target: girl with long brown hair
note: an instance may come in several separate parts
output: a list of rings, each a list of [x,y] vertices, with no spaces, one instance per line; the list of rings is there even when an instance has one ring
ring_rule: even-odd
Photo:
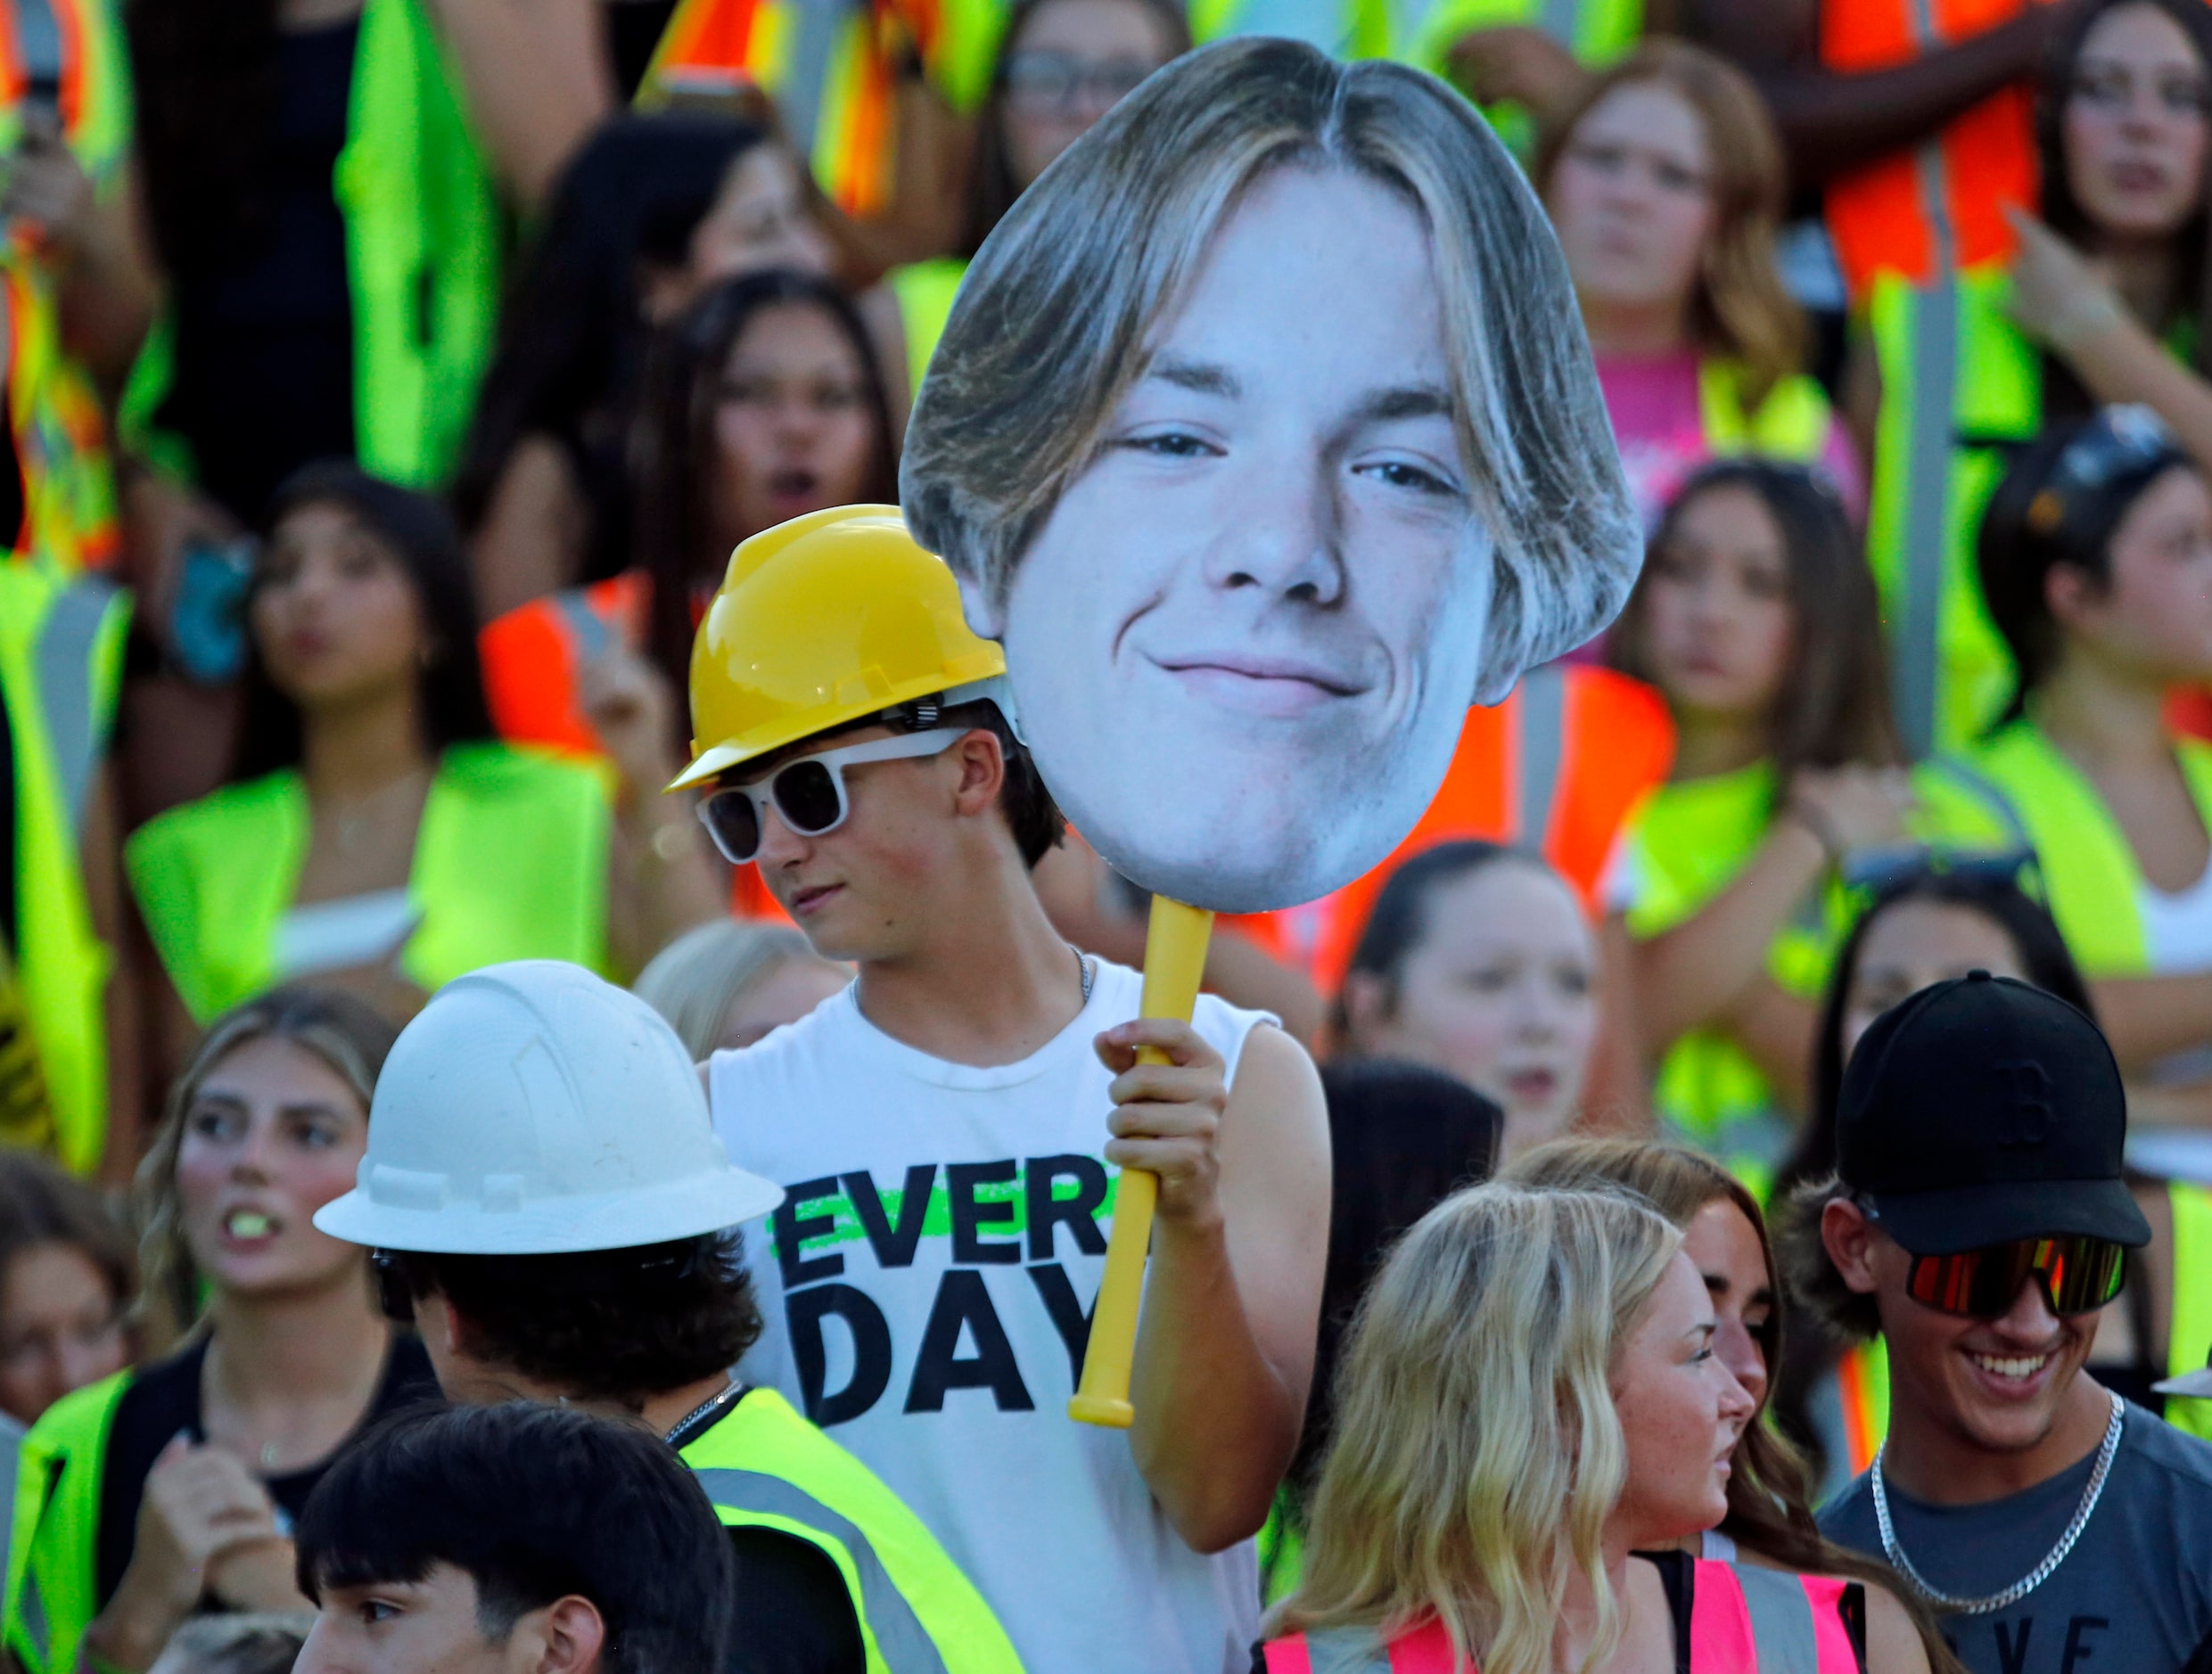
[[[1817,383],[1805,373],[1805,321],[1776,270],[1775,235],[1784,201],[1785,168],[1772,122],[1752,84],[1725,61],[1682,42],[1653,40],[1596,78],[1545,129],[1534,172],[1567,259],[1632,488],[1649,526],[1687,474],[1709,457],[1748,453],[1821,464],[1857,509],[1863,484],[1854,452]]]
[[[1906,844],[2001,849],[2018,841],[2004,816],[1953,773],[1928,767],[1907,773],[1889,714],[1875,593],[1845,510],[1831,488],[1802,467],[1749,460],[1715,463],[1692,478],[1664,517],[1639,584],[1609,640],[1615,665],[1658,688],[1675,718],[1678,743],[1672,775],[1629,816],[1607,882],[1605,956],[1632,1008],[1631,1046],[1659,1068],[1652,1098],[1664,1126],[1759,1181],[1782,1159],[1804,1102],[1818,991],[1847,918],[1841,882],[1855,856]],[[1652,1086],[1640,1065],[1618,1076],[1624,1088]]]

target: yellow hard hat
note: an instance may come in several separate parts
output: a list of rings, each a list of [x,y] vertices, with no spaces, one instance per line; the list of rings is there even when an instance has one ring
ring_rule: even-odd
[[[855,505],[808,513],[756,535],[738,546],[695,641],[689,676],[694,759],[668,789],[690,786],[804,738],[909,702],[1004,676],[1001,647],[972,633],[964,619],[957,584],[946,563],[915,543],[895,505]]]

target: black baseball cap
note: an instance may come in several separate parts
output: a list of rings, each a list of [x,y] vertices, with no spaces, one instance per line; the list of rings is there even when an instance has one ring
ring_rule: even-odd
[[[1954,1254],[2020,1238],[2085,1235],[2135,1248],[2149,1243],[2150,1229],[2122,1179],[2126,1095],[2110,1048],[2093,1022],[2067,1002],[2028,984],[1977,971],[1922,990],[1879,1017],[1861,1039],[1846,1071],[1838,1108],[1837,1154],[1838,1177],[1899,1244],[1915,1255]]]

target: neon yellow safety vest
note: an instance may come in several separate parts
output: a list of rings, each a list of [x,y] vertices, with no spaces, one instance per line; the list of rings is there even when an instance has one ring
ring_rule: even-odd
[[[1517,25],[1538,27],[1566,48],[1587,69],[1600,70],[1624,56],[1640,42],[1645,29],[1645,0],[1401,0],[1389,24],[1387,53],[1368,52],[1356,56],[1393,56],[1448,80],[1451,49],[1462,37],[1482,29]],[[1502,102],[1484,107],[1485,117],[1516,156],[1527,162],[1535,151],[1535,124],[1530,112],[1515,102]]]
[[[686,92],[757,87],[773,101],[783,136],[805,158],[824,193],[848,213],[866,218],[890,209],[895,174],[901,61],[917,56],[932,85],[957,112],[974,111],[988,92],[1009,6],[1007,0],[678,0],[635,95],[637,109],[654,111]]]
[[[107,193],[120,187],[119,168],[129,146],[131,119],[127,62],[111,0],[7,0],[13,21],[0,46],[0,73],[11,87],[45,84],[53,88],[64,141],[77,156],[97,192]],[[0,153],[14,151],[22,131],[21,102],[11,100],[0,108]]]
[[[2092,978],[2144,974],[2150,968],[2140,905],[2144,879],[2128,841],[2094,786],[2029,718],[2002,727],[1970,756],[1974,765],[2014,807],[2038,856],[2051,911],[2082,972]],[[2178,737],[2174,747],[2200,816],[2212,826],[2212,743]]]
[[[605,915],[611,814],[604,778],[596,767],[501,743],[470,743],[447,749],[429,788],[407,889],[421,921],[399,957],[400,971],[426,992],[484,964],[522,958],[558,958],[606,970]],[[308,846],[310,809],[300,774],[288,769],[224,789],[155,817],[125,843],[125,866],[153,942],[184,1005],[202,1023],[270,987],[280,977],[275,964],[278,923],[292,907]]]
[[[1687,921],[1719,895],[1750,861],[1772,825],[1779,792],[1772,762],[1762,761],[1731,773],[1665,784],[1652,791],[1627,818],[1607,893],[1624,907],[1627,930],[1637,940],[1649,940]],[[1703,1028],[1685,1035],[1667,1052],[1654,1088],[1655,1109],[1673,1134],[1717,1155],[1762,1194],[1793,1137],[1793,1122],[1761,1069],[1731,1037]],[[1926,763],[1912,775],[1919,806],[1910,833],[1919,842],[1989,851],[2019,846],[2019,827],[1992,797],[1945,767]],[[1769,950],[1765,972],[1784,991],[1810,1000],[1821,992],[1850,919],[1850,902],[1832,878],[1777,935]]]
[[[1410,8],[1394,0],[1328,0],[1328,4],[1298,8],[1327,21],[1318,30],[1287,31],[1285,16],[1262,0],[1192,0],[1187,11],[1194,41],[1200,45],[1240,35],[1294,32],[1340,60],[1403,57],[1412,45]]]
[[[865,1465],[809,1422],[775,1391],[755,1388],[680,1453],[726,1526],[770,1528],[810,1543],[832,1560],[845,1580],[861,1631],[869,1674],[1020,1674],[1021,1662],[990,1607],[919,1519]]]
[[[0,365],[4,367],[11,425],[25,496],[23,524],[0,533],[12,555],[72,570],[107,567],[117,554],[116,509],[104,409],[87,373],[62,350],[53,275],[36,241],[10,237],[0,253],[0,291],[6,314],[0,325]],[[102,199],[111,201],[121,190],[130,129],[127,70],[117,20],[108,0],[6,0],[12,25],[0,32],[0,86],[51,87],[64,138]],[[13,151],[21,139],[23,106],[19,97],[0,104],[0,154]]]
[[[421,0],[364,0],[348,104],[348,135],[333,173],[333,190],[345,223],[354,352],[353,403],[357,461],[366,472],[406,486],[435,489],[448,477],[471,421],[476,391],[494,345],[500,301],[504,228],[502,210],[457,90],[457,79]],[[167,322],[151,338],[124,395],[122,428],[127,441],[174,469],[189,471],[189,458],[179,439],[157,433],[156,414],[174,375]]]
[[[2166,1358],[2167,1376],[2175,1377],[2202,1370],[2212,1357],[2212,1192],[2201,1186],[2175,1181],[2167,1186],[2173,1224],[2170,1318]],[[2212,1441],[2212,1398],[2167,1397],[2163,1415],[2167,1422],[2200,1438]]]
[[[894,268],[887,277],[898,308],[907,353],[909,398],[918,392],[930,359],[944,329],[967,263],[960,258],[945,257]]]
[[[83,1635],[98,1612],[96,1557],[101,1495],[111,1418],[136,1374],[127,1370],[62,1398],[36,1422],[21,1445],[13,1500],[4,1604],[0,1604],[0,1638],[26,1674],[74,1674]]]
[[[0,564],[0,683],[13,755],[16,923],[14,954],[24,1012],[46,1083],[54,1120],[56,1159],[74,1172],[89,1174],[102,1160],[107,1130],[108,1070],[103,1003],[112,954],[94,931],[81,859],[85,815],[113,722],[129,608],[123,594],[95,577],[70,578],[46,565]]]
[[[1909,750],[1966,749],[1994,721],[2011,691],[2014,664],[1980,597],[1974,554],[1983,513],[2015,449],[2033,439],[2042,427],[2043,405],[2041,357],[2004,311],[2010,280],[2002,267],[1986,267],[1915,285],[1892,272],[1875,279],[1866,314],[1880,370],[1882,396],[1872,468],[1867,546],[1889,633],[1896,715]]]
[[[15,558],[46,564],[68,573],[111,566],[119,553],[117,507],[104,409],[86,372],[62,351],[52,275],[39,261],[12,248],[0,254],[0,300],[4,300],[4,316],[0,318],[0,375],[5,378],[8,421],[20,469],[24,500],[22,522],[16,529],[0,529],[0,538]]]
[[[1534,25],[1569,49],[1585,67],[1600,68],[1622,57],[1635,46],[1644,33],[1644,0],[1435,0],[1410,26],[1402,55],[1417,66],[1442,75],[1451,45],[1476,29],[1508,25]]]
[[[1262,1606],[1271,1607],[1296,1588],[1303,1580],[1303,1544],[1308,1525],[1307,1506],[1286,1482],[1278,1488],[1268,1518],[1255,1539]]]
[[[1698,391],[1702,432],[1709,451],[1716,457],[1752,455],[1809,464],[1820,459],[1833,428],[1832,409],[1817,380],[1798,373],[1777,381],[1756,407],[1746,412],[1740,365],[1726,358],[1712,357],[1699,362]]]

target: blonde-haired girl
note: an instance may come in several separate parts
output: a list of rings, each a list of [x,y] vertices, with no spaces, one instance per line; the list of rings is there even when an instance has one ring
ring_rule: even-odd
[[[1338,1383],[1336,1436],[1315,1498],[1303,1582],[1271,1619],[1282,1639],[1265,1649],[1270,1674],[1305,1674],[1368,1648],[1373,1665],[1544,1674],[1553,1670],[1663,1669],[1673,1665],[1673,1612],[1661,1564],[1630,1557],[1716,1523],[1726,1511],[1727,1461],[1753,1408],[1750,1397],[1713,1352],[1714,1314],[1674,1227],[1627,1193],[1542,1191],[1491,1184],[1456,1194],[1418,1223],[1386,1265],[1361,1311]]]

